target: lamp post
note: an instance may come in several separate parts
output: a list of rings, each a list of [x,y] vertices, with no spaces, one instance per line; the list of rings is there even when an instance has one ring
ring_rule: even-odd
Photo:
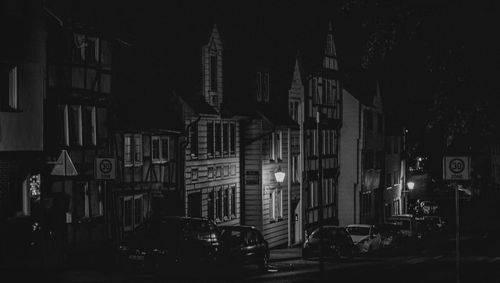
[[[409,192],[413,190],[415,185],[415,183],[411,181],[410,181],[406,183],[407,189],[406,191],[405,189],[405,205],[406,213],[408,213],[409,202],[408,201],[408,196]]]

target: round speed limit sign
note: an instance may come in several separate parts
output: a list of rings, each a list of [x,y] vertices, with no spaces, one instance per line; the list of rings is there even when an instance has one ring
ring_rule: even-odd
[[[443,174],[444,180],[470,180],[470,161],[469,157],[445,157],[443,160]]]

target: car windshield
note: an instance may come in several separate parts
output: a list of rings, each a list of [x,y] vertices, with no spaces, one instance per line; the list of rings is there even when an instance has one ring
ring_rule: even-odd
[[[393,219],[388,221],[394,224],[398,226],[396,227],[400,227],[398,228],[404,230],[409,230],[410,228],[410,224],[411,224],[410,220],[403,220]]]
[[[370,230],[370,228],[368,227],[352,226],[347,228],[350,234],[353,235],[368,235]]]

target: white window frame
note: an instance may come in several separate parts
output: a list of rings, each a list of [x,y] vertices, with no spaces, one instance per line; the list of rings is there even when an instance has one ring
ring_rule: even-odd
[[[133,137],[133,162],[134,166],[141,166],[143,163],[143,155],[142,138],[142,134],[134,134]],[[136,157],[139,157],[137,160]]]
[[[275,140],[275,133],[272,133],[270,139],[270,149],[269,147],[270,153],[270,160],[275,160],[276,158]]]
[[[161,141],[159,136],[152,136],[151,139],[151,158],[153,163],[160,163],[161,161],[161,148],[160,150],[161,146],[160,143]],[[158,156],[156,158],[154,152],[156,151]],[[155,140],[157,143],[157,149],[155,146]]]
[[[123,144],[124,148],[123,150],[124,154],[124,165],[125,167],[129,167],[133,166],[133,161],[134,157],[133,155],[134,151],[133,146],[133,135],[131,134],[124,134],[124,140]],[[129,148],[129,158],[127,158],[127,148]],[[127,140],[129,141],[127,144]]]

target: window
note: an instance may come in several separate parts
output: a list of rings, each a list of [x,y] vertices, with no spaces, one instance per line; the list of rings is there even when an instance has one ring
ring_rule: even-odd
[[[142,134],[124,134],[124,162],[125,166],[138,166],[142,165]]]
[[[153,163],[159,163],[168,161],[169,157],[169,141],[168,137],[152,136],[151,141],[151,149],[152,159]]]
[[[96,111],[95,107],[90,106],[86,106],[85,108],[84,106],[83,121],[83,139],[84,145],[96,145]]]
[[[232,176],[236,175],[236,165],[231,165],[230,168],[230,175]]]
[[[219,178],[220,178],[222,173],[221,170],[222,170],[221,166],[217,166],[216,169],[216,177]]]
[[[228,175],[229,177],[229,166],[227,165],[223,167],[223,176],[227,177]]]
[[[198,180],[198,170],[197,168],[193,168],[192,170],[191,168],[191,180],[194,181]]]
[[[222,191],[221,187],[218,187],[216,193],[215,201],[216,205],[216,218],[218,219],[222,219]]]
[[[76,47],[75,50],[76,50],[75,59],[79,61],[88,62],[99,62],[99,39],[94,37],[89,37],[85,35],[81,34],[74,34],[74,42]]]
[[[81,106],[77,105],[72,105],[67,109],[69,110],[68,117],[68,121],[69,139],[70,145],[82,145],[82,119]]]
[[[315,182],[309,182],[308,200],[309,209],[316,206],[316,202],[315,199],[317,198],[315,190],[316,190]]]
[[[214,168],[212,167],[208,167],[208,179],[213,179],[214,177]]]
[[[135,134],[134,137],[134,165],[142,165],[142,155],[143,157],[142,148],[142,135],[140,134]]]
[[[262,76],[261,72],[257,72],[256,77],[256,100],[259,102],[263,101],[262,100]]]
[[[62,145],[68,146],[69,144],[69,128],[68,109],[68,105],[58,105],[58,117],[59,129],[58,133],[60,134],[60,141]]]
[[[230,126],[229,133],[230,131],[230,146],[229,153],[230,155],[234,155],[235,154],[236,136],[236,127],[235,123],[231,123]]]
[[[228,202],[230,201],[229,196],[229,189],[227,184],[225,187],[224,185],[223,196],[223,212],[224,218],[229,218],[230,215],[228,214],[230,213],[229,208],[230,203]]]
[[[229,148],[229,125],[226,123],[224,123],[223,126],[223,154],[226,155],[228,154]]]
[[[134,196],[134,228],[138,226],[142,223],[143,219],[143,200],[142,195],[138,195]]]
[[[292,182],[295,183],[299,182],[300,181],[299,176],[299,156],[297,155],[293,155],[292,158],[291,162],[292,170]]]
[[[333,46],[333,36],[330,34],[328,34],[327,39],[326,54],[332,56],[334,55]]]
[[[220,122],[219,122],[215,124],[215,153],[216,155],[220,155],[221,153],[221,145],[222,137],[221,128],[222,126]]]
[[[155,162],[159,162],[160,158],[160,139],[161,138],[153,136],[151,142],[152,143],[151,148],[152,161]]]
[[[230,212],[232,216],[236,216],[236,185],[232,184],[234,185],[230,185],[229,192],[230,190],[230,196],[231,208],[231,212]]]
[[[282,209],[282,190],[280,189],[275,189],[271,192],[270,197],[270,215],[271,221],[274,221],[282,219],[283,212]]]
[[[217,55],[213,52],[210,57],[210,90],[213,91],[217,91],[217,70],[218,72],[217,63]]]
[[[268,73],[264,73],[263,79],[262,86],[263,97],[265,102],[269,102],[269,75]]]
[[[212,122],[207,122],[207,152],[209,156],[213,156],[214,154],[214,123]]]
[[[274,134],[276,135],[275,142],[276,142],[275,149],[275,154],[277,154],[277,158],[278,160],[282,160],[283,156],[282,147],[282,132],[280,131]]]
[[[192,124],[189,131],[190,147],[190,153],[192,157],[194,157],[198,155],[198,122],[196,122]]]
[[[2,67],[0,70],[1,79],[0,84],[0,110],[6,111],[13,110],[18,110],[18,70],[17,66],[10,66],[8,67]]]
[[[209,193],[208,194],[207,205],[208,211],[207,215],[208,219],[214,220],[214,199],[215,197],[213,189],[210,189]]]
[[[271,160],[275,160],[275,133],[274,133],[270,135],[268,140],[269,142],[269,159]]]
[[[392,187],[394,183],[393,182],[392,176],[391,173],[386,173],[386,182],[387,182],[386,186],[388,187]]]
[[[124,137],[124,162],[125,166],[131,166],[133,165],[132,158],[132,139],[130,134],[126,134]]]
[[[123,208],[122,206],[123,212],[122,211],[123,219],[123,225],[124,231],[131,231],[133,226],[132,212],[133,210],[132,205],[132,196],[128,196],[123,198]]]

